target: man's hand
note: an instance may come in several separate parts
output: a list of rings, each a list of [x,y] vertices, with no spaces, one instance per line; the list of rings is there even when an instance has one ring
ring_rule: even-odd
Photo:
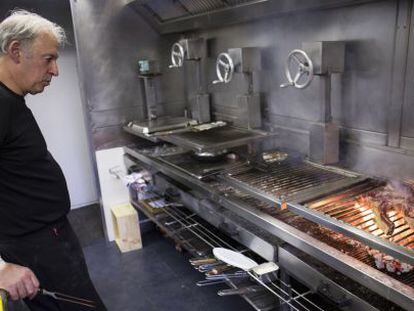
[[[2,262],[0,265],[0,288],[6,290],[9,294],[12,300],[22,299],[27,297],[31,299],[37,294],[39,287],[39,282],[34,273],[28,268],[10,263]]]

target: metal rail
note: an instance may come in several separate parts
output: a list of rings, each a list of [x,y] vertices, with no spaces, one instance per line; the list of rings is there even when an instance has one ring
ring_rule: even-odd
[[[312,294],[313,293],[309,290],[304,293],[300,293],[296,290],[276,276],[271,276],[275,279],[269,279],[266,283],[261,278],[257,276],[252,272],[248,271],[248,275],[257,282],[282,301],[281,305],[285,304],[289,306],[292,310],[299,311],[310,311],[315,310],[320,311],[324,311],[324,309],[317,305],[305,296]],[[292,293],[293,291],[294,296],[290,293],[283,288],[288,288]],[[303,302],[300,301],[301,299],[305,301]],[[304,302],[308,304],[307,307]]]

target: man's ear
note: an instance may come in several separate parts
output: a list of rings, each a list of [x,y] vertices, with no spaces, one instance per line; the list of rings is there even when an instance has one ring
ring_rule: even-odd
[[[22,47],[21,42],[17,41],[18,40],[13,40],[9,45],[7,49],[7,53],[15,63],[20,63],[20,60],[22,56]]]

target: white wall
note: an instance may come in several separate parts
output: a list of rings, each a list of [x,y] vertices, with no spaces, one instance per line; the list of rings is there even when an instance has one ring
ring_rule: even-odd
[[[97,186],[95,180],[91,157],[89,149],[84,118],[84,113],[80,96],[79,85],[76,67],[76,53],[74,48],[63,50],[60,56],[58,62],[60,74],[53,79],[51,85],[42,93],[34,96],[30,95],[26,96],[26,101],[29,107],[32,111],[42,131],[48,146],[49,150],[60,165],[66,178],[71,199],[72,208],[75,208],[98,202]]]

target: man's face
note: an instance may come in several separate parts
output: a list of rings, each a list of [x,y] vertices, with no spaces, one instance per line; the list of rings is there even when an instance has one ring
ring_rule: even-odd
[[[22,54],[20,66],[21,77],[20,84],[24,94],[30,93],[31,94],[35,94],[43,92],[44,88],[49,85],[53,76],[58,76],[59,73],[57,63],[59,44],[55,37],[49,33],[45,32],[37,37],[29,46],[22,46]]]

